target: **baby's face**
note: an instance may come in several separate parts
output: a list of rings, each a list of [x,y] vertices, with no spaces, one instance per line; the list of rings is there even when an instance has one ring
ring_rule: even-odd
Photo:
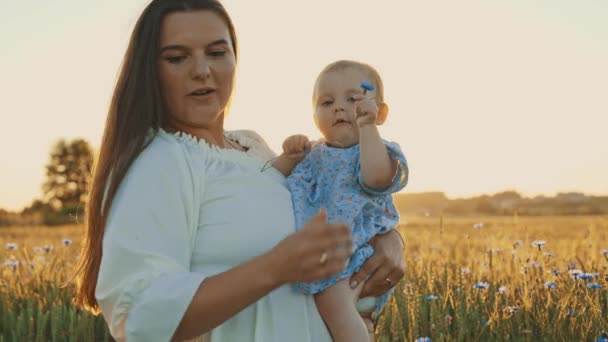
[[[319,76],[316,84],[315,97],[313,102],[315,122],[328,144],[341,147],[349,147],[358,143],[359,139],[359,128],[356,122],[355,103],[352,99],[353,95],[362,93],[360,86],[362,81],[369,81],[366,73],[355,67],[348,67],[344,69],[328,71]]]

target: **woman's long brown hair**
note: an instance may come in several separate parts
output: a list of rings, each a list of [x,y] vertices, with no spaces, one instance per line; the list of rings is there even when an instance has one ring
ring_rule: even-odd
[[[217,0],[153,0],[143,11],[134,28],[121,68],[109,108],[99,153],[94,167],[87,209],[85,238],[75,276],[77,291],[74,301],[78,305],[97,314],[101,311],[95,297],[95,292],[102,255],[102,244],[104,229],[114,196],[127,171],[135,159],[146,146],[146,138],[150,128],[157,132],[163,125],[165,119],[163,101],[157,67],[157,63],[160,46],[160,32],[163,19],[168,13],[203,10],[212,11],[222,17],[229,29],[235,56],[237,52],[237,39],[232,21],[223,6]]]

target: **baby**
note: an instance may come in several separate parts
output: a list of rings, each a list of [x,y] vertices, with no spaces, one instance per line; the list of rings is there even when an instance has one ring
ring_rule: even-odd
[[[383,84],[377,71],[371,66],[353,61],[337,61],[325,67],[317,78],[313,93],[314,120],[323,137],[322,142],[313,144],[303,134],[288,137],[283,144],[283,152],[273,163],[274,167],[288,177],[288,185],[292,195],[297,230],[320,210],[326,210],[329,222],[347,224],[352,227],[353,253],[344,271],[327,279],[306,284],[296,284],[297,290],[309,294],[315,294],[315,302],[335,341],[369,341],[369,333],[358,311],[379,313],[389,299],[391,290],[377,298],[367,298],[368,307],[360,307],[365,301],[357,304],[363,283],[351,289],[348,280],[375,251],[368,241],[376,235],[386,233],[398,224],[399,219],[391,194],[401,190],[407,183],[409,170],[404,156],[397,143],[383,141],[376,126],[383,124],[387,118],[388,108],[383,98]],[[322,268],[332,257],[332,251],[328,250],[320,256],[319,263]],[[391,275],[387,275],[387,282],[391,283]]]

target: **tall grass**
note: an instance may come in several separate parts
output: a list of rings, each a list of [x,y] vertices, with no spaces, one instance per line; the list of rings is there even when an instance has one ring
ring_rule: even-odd
[[[608,330],[608,217],[461,218],[420,217],[398,228],[405,235],[407,270],[405,278],[397,286],[394,296],[378,320],[377,335],[379,341],[412,341],[424,337],[437,341],[481,341],[504,340],[527,341],[564,341],[595,340]],[[0,229],[0,341],[111,341],[103,319],[74,308],[71,303],[72,287],[61,288],[76,260],[83,227],[72,226],[56,228],[31,227]]]

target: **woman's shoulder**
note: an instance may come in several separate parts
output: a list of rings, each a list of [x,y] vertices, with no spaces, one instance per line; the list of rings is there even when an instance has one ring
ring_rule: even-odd
[[[129,170],[130,175],[134,174],[138,177],[152,178],[170,175],[177,176],[186,176],[190,174],[190,170],[193,166],[193,159],[189,150],[189,144],[179,140],[183,138],[161,131],[149,134],[146,145],[133,162]]]
[[[253,130],[233,130],[225,132],[227,135],[234,138],[239,141],[243,143],[247,143],[248,142],[252,145],[266,145],[265,141],[260,134]]]

